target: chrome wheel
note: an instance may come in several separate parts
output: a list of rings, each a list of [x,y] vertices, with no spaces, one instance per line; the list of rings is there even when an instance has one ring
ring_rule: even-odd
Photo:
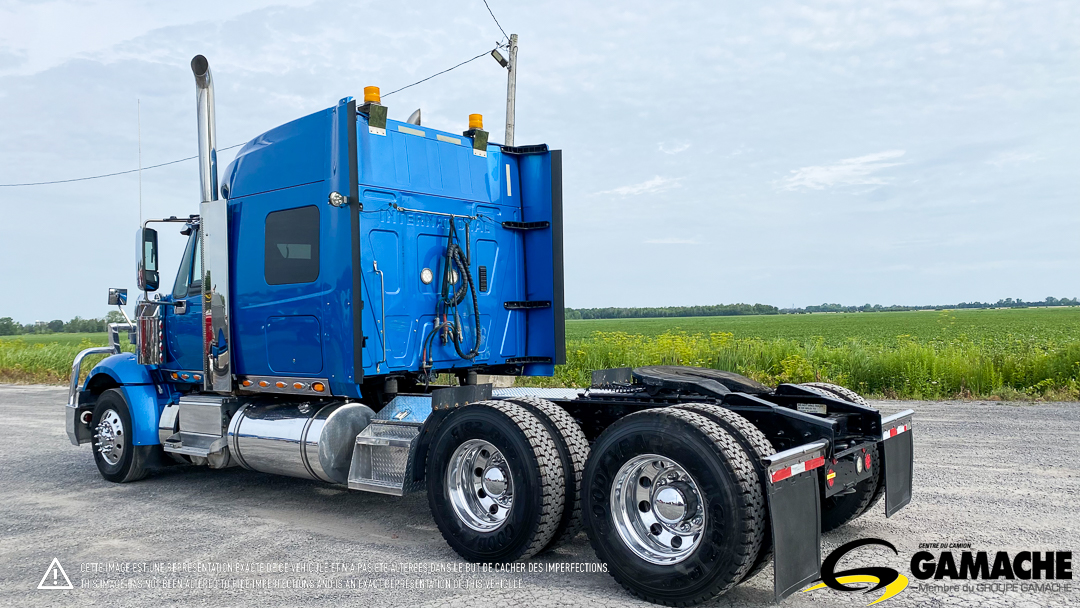
[[[613,481],[610,504],[616,530],[623,542],[639,557],[653,564],[667,565],[679,563],[687,558],[700,545],[706,517],[698,484],[677,462],[657,454],[644,454],[631,459],[620,468]]]
[[[95,447],[108,465],[116,465],[122,459],[125,446],[124,430],[122,420],[116,411],[108,408],[101,416],[95,430]]]
[[[473,439],[462,443],[452,454],[446,474],[447,487],[451,505],[456,516],[468,527],[479,532],[489,532],[498,528],[505,522],[513,503],[514,482],[506,460],[500,451],[491,444],[483,440]]]

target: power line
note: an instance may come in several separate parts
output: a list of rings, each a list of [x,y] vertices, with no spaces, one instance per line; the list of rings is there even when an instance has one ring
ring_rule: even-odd
[[[493,19],[496,23],[505,38],[509,41],[509,37],[498,21],[489,5],[487,0],[483,0],[486,7]]]
[[[462,62],[452,67],[437,73],[418,81],[385,94],[381,95],[383,97],[387,97],[393,94],[414,86],[446,73],[482,57],[490,54],[493,51],[486,51],[472,58]]]
[[[197,156],[193,156],[146,167],[106,174],[71,179],[23,183],[0,184],[0,187],[15,187],[48,185],[92,180],[134,173],[174,164],[199,158]],[[491,51],[486,51],[454,66],[408,85],[382,95],[383,98],[404,90],[451,71],[491,53]],[[245,144],[237,144],[224,148],[220,148],[219,151],[229,150]],[[497,45],[496,49],[503,45]]]
[[[58,180],[42,182],[5,184],[0,184],[0,187],[33,186],[75,182],[97,179],[116,176],[138,172],[140,168],[130,170],[100,175],[62,180]],[[193,156],[146,167],[141,170],[147,170],[174,164],[181,162],[198,158],[198,156]],[[222,151],[238,147],[245,144],[238,144],[218,150]]]

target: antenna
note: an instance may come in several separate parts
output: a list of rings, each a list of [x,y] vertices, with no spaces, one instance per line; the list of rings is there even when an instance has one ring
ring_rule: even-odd
[[[142,168],[141,157],[141,100],[137,98],[137,108],[138,150],[138,188],[139,210],[139,225],[141,228],[143,220],[142,199],[142,191],[141,172]]]

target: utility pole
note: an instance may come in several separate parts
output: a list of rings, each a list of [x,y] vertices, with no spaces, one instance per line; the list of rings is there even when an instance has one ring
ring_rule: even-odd
[[[508,146],[514,146],[515,112],[516,82],[516,75],[518,47],[518,34],[512,34],[509,38],[509,62],[507,92],[507,103],[506,116],[505,139],[504,144]]]

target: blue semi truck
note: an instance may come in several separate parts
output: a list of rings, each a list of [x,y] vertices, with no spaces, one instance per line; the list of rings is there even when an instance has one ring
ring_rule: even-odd
[[[846,524],[883,499],[888,517],[910,502],[913,453],[910,410],[885,418],[851,390],[821,383],[769,387],[727,371],[667,366],[596,370],[589,389],[491,388],[484,376],[549,376],[564,359],[561,153],[544,145],[502,146],[490,142],[478,115],[460,134],[391,119],[374,86],[366,89],[362,104],[352,98],[264,133],[247,143],[220,176],[217,165],[213,82],[208,62],[201,54],[191,61],[197,93],[201,198],[199,214],[146,221],[138,232],[136,319],[110,326],[110,346],[85,350],[74,360],[65,420],[71,444],[91,443],[98,470],[110,482],[133,482],[162,466],[241,467],[393,495],[426,490],[433,518],[448,544],[468,561],[503,562],[527,559],[585,532],[610,573],[633,594],[655,603],[685,605],[716,597],[773,563],[775,596],[781,599],[819,577],[821,533]],[[188,238],[171,290],[162,291],[156,228],[170,223]],[[83,359],[102,352],[110,355],[83,375]],[[120,352],[121,331],[129,331],[136,353]],[[111,288],[108,302],[123,307],[128,292]]]

